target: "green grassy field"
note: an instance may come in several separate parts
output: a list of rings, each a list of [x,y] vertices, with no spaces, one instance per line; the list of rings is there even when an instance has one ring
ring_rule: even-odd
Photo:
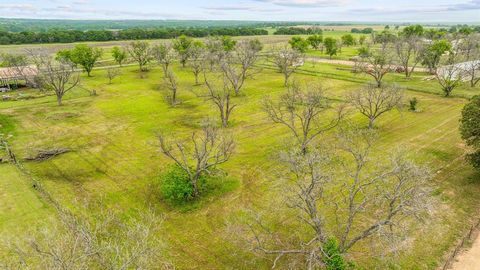
[[[53,54],[60,50],[73,48],[77,44],[86,44],[97,47],[102,48],[104,51],[103,59],[111,59],[110,51],[115,46],[126,46],[132,41],[110,41],[106,42],[87,42],[60,44],[42,44],[20,45],[4,45],[0,46],[0,53],[24,53],[28,50],[35,50],[40,49],[44,51],[48,51]],[[284,46],[292,36],[286,35],[273,35],[274,29],[269,28],[269,35],[264,36],[246,37],[233,37],[238,40],[257,38],[265,44],[266,50],[272,46]],[[343,47],[342,51],[332,58],[336,59],[348,59],[353,56],[357,55],[357,50],[360,46],[353,46],[349,47]],[[344,29],[336,30],[325,31],[323,34],[324,38],[329,37],[340,39],[343,35],[350,34],[350,30]],[[327,56],[318,51],[311,50],[306,54],[316,56],[321,56],[327,58]],[[169,42],[168,40],[146,40],[151,43],[154,44]],[[351,34],[357,39],[363,34]],[[370,35],[364,35],[368,38]]]
[[[166,89],[162,82],[163,74],[157,66],[141,77],[136,67],[124,67],[121,74],[110,86],[103,70],[95,70],[92,77],[82,76],[82,88],[97,91],[98,96],[90,97],[87,91],[77,89],[67,95],[63,107],[57,107],[54,96],[18,101],[0,102],[1,124],[9,122],[7,132],[15,134],[12,140],[13,149],[20,158],[31,156],[34,150],[68,146],[73,151],[45,162],[30,162],[24,163],[60,203],[74,210],[81,211],[75,203],[82,199],[100,199],[105,206],[126,213],[153,207],[158,217],[165,217],[161,234],[168,247],[166,257],[180,269],[268,269],[271,265],[271,258],[253,255],[249,250],[239,247],[226,231],[226,223],[246,208],[262,208],[281,195],[277,189],[273,189],[275,172],[284,170],[271,157],[289,136],[286,129],[270,122],[259,104],[266,94],[275,97],[284,92],[282,76],[274,71],[268,64],[262,64],[262,72],[246,82],[243,95],[233,98],[238,107],[232,114],[232,125],[228,130],[235,134],[238,149],[232,159],[221,167],[233,180],[221,191],[205,198],[192,209],[187,210],[168,207],[158,196],[152,185],[158,181],[158,176],[172,163],[158,152],[157,134],[161,131],[170,131],[186,135],[198,127],[198,123],[205,117],[216,117],[216,112],[209,103],[195,96],[191,90],[199,91],[205,86],[194,86],[193,74],[187,69],[173,67],[179,79],[180,106],[172,107],[165,102]],[[397,111],[389,113],[377,122],[381,140],[375,152],[379,157],[400,146],[408,150],[417,162],[428,165],[435,174],[432,184],[439,203],[430,221],[420,227],[412,237],[411,246],[394,259],[391,269],[435,269],[445,253],[470,225],[478,209],[480,198],[478,176],[463,159],[466,150],[458,132],[458,122],[461,110],[468,96],[480,94],[480,90],[463,87],[455,91],[453,98],[443,98],[439,88],[434,81],[425,81],[422,73],[406,81],[401,73],[387,76],[387,81],[396,83],[407,88],[407,99],[414,96],[418,98],[420,112]],[[15,231],[18,236],[54,217],[53,210],[35,194],[28,180],[11,165],[0,164],[0,194],[2,201],[0,208],[0,233]],[[354,90],[370,80],[366,76],[352,74],[346,66],[308,63],[293,76],[300,81],[319,81],[327,88],[327,96],[343,100],[346,92]],[[360,246],[353,255],[360,266],[371,270],[376,261],[361,256]],[[366,120],[353,113],[350,117],[360,125],[366,125]]]

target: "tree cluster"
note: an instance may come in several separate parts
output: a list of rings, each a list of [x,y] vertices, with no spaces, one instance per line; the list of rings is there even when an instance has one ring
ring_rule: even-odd
[[[268,31],[263,29],[247,27],[227,27],[223,28],[164,28],[148,29],[138,28],[119,30],[115,31],[111,30],[89,30],[85,31],[75,30],[50,30],[43,32],[34,32],[30,31],[18,32],[0,32],[0,45],[19,44],[65,43],[81,42],[94,41],[136,40],[155,39],[172,39],[184,35],[192,37],[224,36],[222,35],[233,36],[245,36],[268,35]]]
[[[282,27],[277,29],[274,33],[274,35],[307,35],[320,34],[320,36],[323,32],[323,30],[319,28],[313,27],[308,28],[296,27]]]

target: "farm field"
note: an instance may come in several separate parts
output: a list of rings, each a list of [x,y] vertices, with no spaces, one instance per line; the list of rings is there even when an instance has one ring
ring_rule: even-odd
[[[78,204],[83,200],[99,201],[104,208],[112,209],[125,214],[152,209],[158,219],[163,219],[160,235],[166,246],[163,256],[179,269],[269,269],[274,258],[266,256],[257,256],[244,246],[228,230],[228,225],[249,209],[265,210],[273,202],[278,202],[283,192],[277,188],[276,173],[286,171],[273,157],[290,137],[286,128],[272,123],[262,109],[262,100],[268,95],[275,99],[285,92],[283,78],[270,63],[262,62],[256,67],[262,70],[246,81],[242,94],[232,99],[238,106],[231,115],[232,125],[226,129],[233,134],[237,143],[236,154],[220,168],[229,174],[226,181],[216,185],[212,192],[188,207],[172,207],[161,200],[156,189],[160,176],[172,163],[159,152],[158,133],[169,132],[185,136],[198,129],[201,121],[206,117],[217,119],[217,113],[209,102],[194,94],[206,89],[204,85],[195,85],[191,70],[175,64],[173,68],[178,77],[178,90],[181,103],[172,107],[165,101],[167,90],[160,67],[152,66],[148,72],[140,73],[137,66],[122,67],[121,75],[109,84],[104,70],[94,70],[91,77],[82,74],[82,85],[66,95],[63,106],[57,106],[55,96],[45,96],[28,100],[0,102],[0,131],[13,135],[9,142],[19,158],[32,156],[34,150],[64,147],[73,151],[49,160],[40,162],[23,162],[30,172],[58,202],[75,212],[86,211]],[[378,120],[376,128],[380,139],[374,150],[375,157],[383,157],[398,148],[403,148],[417,162],[428,166],[434,175],[431,181],[437,203],[430,219],[420,226],[413,235],[408,248],[390,261],[362,257],[362,250],[368,245],[356,247],[352,255],[359,267],[365,269],[436,269],[459,237],[467,231],[475,219],[480,201],[479,176],[464,159],[466,148],[458,132],[460,113],[468,98],[480,94],[480,88],[460,87],[448,98],[444,98],[436,81],[426,80],[427,74],[417,73],[410,79],[405,79],[403,74],[389,74],[385,80],[406,89],[406,100],[415,96],[419,102],[419,112],[411,112],[406,109],[390,112]],[[32,188],[31,179],[21,173],[12,165],[0,163],[0,232],[9,232],[10,237],[22,237],[56,220],[54,209]],[[308,62],[292,76],[299,82],[317,82],[323,84],[327,97],[338,102],[345,101],[346,94],[359,88],[370,81],[369,77],[352,73],[349,66]],[[0,47],[0,51],[19,51],[25,48],[48,48],[51,52],[74,45],[10,46]],[[260,36],[260,40],[267,46],[284,44],[291,36]],[[358,126],[366,127],[368,122],[351,108],[347,118]],[[112,46],[128,42],[107,42],[92,44],[108,50]],[[338,59],[348,58],[355,52],[353,48],[344,48]],[[330,34],[340,36],[345,32],[324,32],[324,38]],[[323,139],[333,139],[336,134],[328,132]],[[90,96],[86,90],[95,90],[99,96]],[[37,90],[19,90],[35,95]]]
[[[68,43],[46,44],[3,45],[0,46],[0,53],[25,53],[26,50],[39,50],[39,49],[55,53],[59,50],[69,49],[74,47],[77,44],[87,44],[90,46],[98,47],[103,49],[107,55],[114,46],[123,46],[127,45],[132,41],[107,41],[105,42],[88,42]],[[237,40],[258,38],[267,48],[277,46],[283,46],[293,36],[287,35],[273,35],[273,32],[268,35],[263,36],[245,37],[232,37]],[[338,55],[333,57],[336,59],[347,59],[357,54],[356,50],[360,47],[358,46],[352,46],[350,47],[344,47],[342,52]],[[324,31],[323,34],[324,38],[329,37],[340,39],[342,35],[351,34],[350,30],[335,30],[333,31]],[[159,40],[145,40],[153,44],[156,44],[169,42],[169,40],[157,39]],[[326,59],[328,56],[322,54],[318,51],[310,51],[308,54],[319,56],[323,55]],[[352,34],[356,39],[363,34]],[[370,35],[364,35],[368,37]],[[306,35],[301,37],[307,37]]]

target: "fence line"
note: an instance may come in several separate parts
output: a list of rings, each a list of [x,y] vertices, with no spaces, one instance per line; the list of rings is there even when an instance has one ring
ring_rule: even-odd
[[[0,143],[3,147],[5,151],[8,156],[8,161],[16,167],[18,171],[28,178],[32,187],[36,190],[42,199],[49,204],[53,206],[58,213],[66,213],[71,215],[71,212],[61,206],[61,204],[55,200],[51,194],[45,189],[39,180],[35,178],[35,177],[23,164],[17,157],[10,146],[6,140],[0,137]]]

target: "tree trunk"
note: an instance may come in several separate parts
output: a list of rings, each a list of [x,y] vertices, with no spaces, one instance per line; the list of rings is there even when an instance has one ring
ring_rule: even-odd
[[[476,76],[474,75],[472,75],[472,78],[470,83],[471,87],[475,87],[480,80],[480,78],[476,78]]]
[[[192,183],[193,192],[192,196],[195,198],[199,197],[200,194],[198,186],[198,180],[199,176],[194,176],[194,180],[193,178],[191,185]]]
[[[176,90],[173,90],[172,93],[172,105],[175,105],[176,103]]]
[[[406,78],[410,78],[411,74],[408,66],[405,67],[405,72]]]
[[[368,127],[369,129],[373,129],[374,128],[374,124],[375,118],[370,117],[369,119],[369,123]]]
[[[307,144],[304,143],[306,142],[302,143],[301,148],[301,153],[304,155],[306,155],[308,151],[308,147]]]
[[[169,65],[167,64],[163,64],[162,66],[164,74],[164,78],[167,78],[168,69]]]
[[[222,107],[220,114],[222,122],[222,125],[224,128],[228,127],[228,114],[224,114],[226,113],[222,110],[224,109]]]
[[[58,106],[62,106],[62,97],[61,96],[57,96],[57,102]]]

